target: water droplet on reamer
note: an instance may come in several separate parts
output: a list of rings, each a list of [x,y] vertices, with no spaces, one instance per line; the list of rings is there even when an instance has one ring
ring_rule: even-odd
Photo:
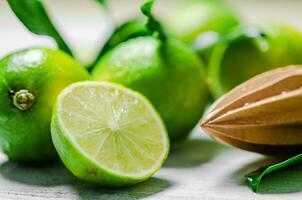
[[[251,104],[249,103],[245,103],[244,106],[249,106]]]

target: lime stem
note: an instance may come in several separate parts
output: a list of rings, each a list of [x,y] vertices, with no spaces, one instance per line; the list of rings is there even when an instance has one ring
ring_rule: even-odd
[[[20,89],[22,90],[16,91],[18,92],[10,91],[10,93],[13,93],[13,103],[15,107],[22,111],[28,110],[34,104],[35,100],[35,96],[29,91],[25,89]]]
[[[146,25],[149,30],[153,33],[153,36],[158,38],[163,41],[167,39],[165,32],[159,21],[155,18],[152,12],[152,9],[154,4],[154,0],[149,0],[151,1],[148,1],[141,6],[141,10],[143,14],[148,18],[147,23]]]

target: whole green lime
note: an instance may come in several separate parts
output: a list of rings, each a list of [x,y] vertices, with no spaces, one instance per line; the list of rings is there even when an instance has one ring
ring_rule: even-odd
[[[2,149],[11,160],[24,162],[35,161],[46,161],[56,158],[55,150],[51,141],[50,132],[50,120],[54,103],[59,92],[71,83],[89,79],[90,77],[86,70],[70,57],[66,54],[60,51],[38,48],[28,49],[13,53],[0,60],[0,76],[2,81],[0,83],[0,100],[1,104],[0,119],[0,145]]]
[[[268,70],[278,67],[280,67],[292,64],[302,64],[302,34],[292,27],[278,24],[264,24],[258,26],[248,27],[262,31],[262,38],[249,38],[241,40],[236,40],[232,42],[221,43],[214,48],[213,53],[210,59],[209,68],[209,73],[210,87],[212,92],[215,97],[219,97],[236,86],[254,76]]]
[[[200,35],[205,32],[209,31],[213,31],[218,33],[223,34],[227,33],[230,29],[238,25],[239,21],[236,16],[233,10],[225,3],[221,1],[215,0],[190,0],[185,2],[179,9],[177,9],[164,19],[162,20],[164,26],[168,32],[176,37],[186,43],[191,43]]]
[[[150,36],[146,36],[128,40],[107,53],[99,62],[92,72],[93,78],[100,81],[107,81],[120,83],[128,87],[138,91],[145,95],[151,101],[162,117],[167,127],[170,139],[175,140],[185,136],[194,126],[199,120],[209,100],[207,87],[204,81],[205,75],[203,65],[197,55],[189,49],[182,43],[177,40],[169,39],[163,42]]]

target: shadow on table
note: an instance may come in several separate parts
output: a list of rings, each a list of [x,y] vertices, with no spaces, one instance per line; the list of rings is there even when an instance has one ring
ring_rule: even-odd
[[[263,157],[263,158],[256,160],[241,167],[232,174],[231,175],[231,179],[235,181],[237,183],[241,185],[246,185],[246,181],[245,176],[246,175],[263,167],[271,165],[277,163],[279,160],[273,157]]]
[[[211,160],[217,155],[222,152],[228,149],[229,148],[216,142],[212,140],[207,139],[203,139],[193,138],[192,139],[188,139],[171,150],[170,154],[164,166],[164,167],[179,168],[186,168],[198,166]]]
[[[151,179],[145,182],[138,184],[134,186],[120,189],[100,189],[99,187],[86,185],[77,190],[78,195],[81,200],[88,200],[92,199],[105,200],[134,200],[144,198],[153,195],[162,191],[166,189],[172,185],[171,183],[166,180],[161,179],[157,178],[151,178]]]
[[[59,162],[54,164],[38,166],[22,165],[9,161],[4,163],[0,167],[0,174],[5,178],[9,180],[26,184],[30,185],[47,187],[56,186],[70,186],[74,191],[78,195],[79,199],[87,200],[94,199],[115,200],[124,199],[131,200],[143,198],[160,192],[164,190],[172,185],[171,183],[163,179],[156,178],[152,178],[146,182],[133,186],[125,188],[115,189],[108,189],[86,183],[79,180],[75,177]]]
[[[284,169],[273,172],[264,176],[261,182],[258,193],[267,194],[289,193],[302,191],[302,164],[299,164],[292,166],[284,168]],[[269,166],[277,163],[281,161],[281,159],[274,158],[270,157],[267,157],[260,160],[255,161],[241,168],[231,175],[231,176],[237,183],[241,185],[245,184],[248,186],[245,179],[245,175],[246,175],[260,168]]]

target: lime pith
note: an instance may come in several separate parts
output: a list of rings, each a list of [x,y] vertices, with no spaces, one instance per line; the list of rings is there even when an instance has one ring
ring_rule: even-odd
[[[71,85],[62,92],[59,96],[54,111],[51,125],[53,142],[63,162],[72,173],[81,179],[102,185],[114,187],[134,184],[145,180],[151,176],[159,169],[166,158],[169,148],[169,142],[165,128],[159,116],[146,98],[139,94],[116,84],[92,82],[84,82]]]

